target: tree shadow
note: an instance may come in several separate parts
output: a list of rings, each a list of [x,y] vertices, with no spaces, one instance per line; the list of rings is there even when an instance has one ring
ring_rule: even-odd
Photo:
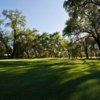
[[[74,74],[73,73],[69,74],[68,71],[76,67],[78,67],[77,64],[79,63],[63,62],[65,63],[57,62],[49,63],[49,61],[27,61],[29,62],[21,61],[15,61],[13,62],[0,62],[0,66],[4,67],[8,67],[13,66],[14,68],[17,67],[20,69],[20,66],[28,67],[30,69],[28,69],[22,73],[12,72],[14,73],[4,72],[0,72],[0,100],[39,100],[78,100],[77,98],[71,99],[70,99],[73,95],[75,93],[78,95],[80,95],[76,93],[82,92],[83,89],[87,90],[87,88],[83,87],[80,90],[79,86],[89,80],[93,79],[97,79],[99,84],[100,82],[100,71],[96,70],[97,71],[93,71],[87,70],[88,71],[92,73],[88,74],[84,74],[80,75]],[[95,100],[96,98],[99,94],[98,93],[95,97],[95,99],[92,98],[90,99],[88,95],[83,96],[84,94],[84,90],[82,96],[81,94],[79,100],[91,100]],[[87,67],[88,65],[90,68],[94,66],[98,66],[94,63],[87,63]],[[100,99],[100,96],[97,98]],[[62,81],[65,80],[65,82]],[[11,70],[13,70],[12,68]]]

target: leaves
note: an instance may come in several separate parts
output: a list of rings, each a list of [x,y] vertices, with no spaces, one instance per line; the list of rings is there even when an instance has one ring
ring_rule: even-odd
[[[64,34],[62,35],[66,35],[68,36],[82,34],[85,32],[92,35],[98,45],[99,49],[100,47],[100,24],[99,26],[100,22],[100,1],[98,0],[68,0],[64,2],[64,6],[65,10],[69,13],[70,19],[67,21],[66,26],[63,31]]]

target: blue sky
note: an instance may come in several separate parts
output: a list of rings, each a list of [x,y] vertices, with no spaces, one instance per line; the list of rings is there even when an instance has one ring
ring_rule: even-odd
[[[55,32],[57,31],[62,32],[63,29],[65,25],[65,23],[68,18],[68,16],[63,7],[63,4],[64,0],[0,0],[0,14],[3,10],[4,9],[9,9],[7,10],[13,9],[11,10],[15,9],[19,9],[17,10],[22,11],[23,15],[27,16],[26,17],[27,23],[27,27],[31,28],[35,28],[39,30],[39,33],[48,32],[50,33]]]

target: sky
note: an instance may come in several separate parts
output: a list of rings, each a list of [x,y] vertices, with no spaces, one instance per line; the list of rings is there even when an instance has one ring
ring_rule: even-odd
[[[40,31],[38,32],[40,33],[47,32],[52,33],[57,31],[58,32],[62,33],[63,28],[64,30],[65,23],[68,18],[68,14],[67,13],[63,7],[63,4],[64,0],[0,0],[0,14],[1,16],[1,12],[5,9],[9,10],[13,10],[17,9],[22,12],[23,15],[26,16],[27,25],[26,27],[31,28],[35,28]]]

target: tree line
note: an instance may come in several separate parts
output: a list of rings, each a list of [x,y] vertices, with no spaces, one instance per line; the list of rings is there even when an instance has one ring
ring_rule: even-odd
[[[45,32],[42,34],[38,34],[38,30],[33,28],[33,29],[26,28],[26,23],[25,16],[23,16],[21,12],[17,10],[3,10],[2,14],[2,18],[0,18],[0,57],[4,57],[5,56],[9,58],[22,58],[39,57],[57,57],[61,55],[60,53],[63,51],[63,52],[67,50],[67,46],[68,40],[64,39],[60,34],[59,32],[55,32],[51,34],[47,33],[49,32]]]
[[[63,31],[63,35],[62,35],[58,32],[51,33],[45,32],[41,34],[39,34],[38,30],[34,28],[32,29],[26,27],[26,21],[25,16],[22,15],[22,12],[21,12],[17,10],[3,10],[3,11],[0,18],[0,58],[25,58],[44,57],[67,57],[71,59],[74,58],[84,58],[84,57],[88,59],[94,57],[99,57],[100,55],[100,24],[99,26],[100,20],[100,2],[99,4],[96,2],[89,3],[88,0],[79,1],[77,0],[68,0],[64,2],[64,7],[69,13],[70,19],[66,21],[66,26]],[[65,38],[65,36],[67,36],[70,38]],[[91,9],[94,7],[95,7],[95,9]],[[85,32],[85,36],[84,34]]]

